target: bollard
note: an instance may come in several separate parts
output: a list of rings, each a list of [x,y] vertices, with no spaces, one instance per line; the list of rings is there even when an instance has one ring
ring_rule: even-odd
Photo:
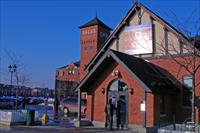
[[[46,125],[46,123],[48,120],[49,119],[47,114],[44,114],[41,119],[42,123],[42,125]]]
[[[27,112],[26,121],[26,125],[29,126],[33,126],[34,124],[35,111],[33,110],[28,110]]]

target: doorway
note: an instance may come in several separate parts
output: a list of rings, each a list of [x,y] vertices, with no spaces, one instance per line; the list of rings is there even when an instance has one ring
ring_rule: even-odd
[[[127,129],[128,127],[128,95],[127,91],[128,89],[127,85],[123,82],[119,80],[116,80],[110,83],[108,90],[108,93],[107,104],[111,98],[112,100],[112,104],[114,105],[113,118],[113,127],[114,129],[117,128],[117,120],[118,122],[118,128],[121,129]]]

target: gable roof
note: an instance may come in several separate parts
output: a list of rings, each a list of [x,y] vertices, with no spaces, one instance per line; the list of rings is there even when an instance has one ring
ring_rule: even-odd
[[[135,79],[142,84],[146,91],[150,92],[161,93],[174,93],[178,90],[176,86],[161,72],[156,67],[156,66],[140,58],[132,57],[134,56],[129,55],[119,52],[112,50],[110,50],[106,52],[106,53],[99,61],[95,66],[85,77],[80,84],[77,89],[81,89],[83,91],[90,91],[88,90],[87,90],[91,84],[94,80],[96,76],[100,71],[101,74],[103,69],[105,71],[106,66],[111,64],[112,63],[116,62],[124,67],[134,78]]]
[[[66,65],[61,67],[60,67],[55,70],[63,69],[69,66],[70,65]]]
[[[76,61],[78,62],[70,63],[73,64],[77,67],[80,67],[80,61]],[[67,65],[57,68],[58,69],[56,70],[63,69],[69,66],[70,64]]]
[[[74,66],[80,67],[80,61],[78,61],[72,64],[76,65]]]
[[[196,36],[189,39],[192,41],[194,41],[194,44],[196,48],[200,50],[200,36]]]
[[[147,12],[152,18],[153,19],[160,22],[161,23],[170,31],[174,33],[179,36],[180,34],[185,40],[189,40],[188,39],[185,35],[180,32],[175,28],[167,22],[161,18],[156,14],[152,11],[140,3],[138,3],[136,2],[134,6],[128,11],[126,15],[122,20],[117,26],[109,37],[106,41],[105,44],[91,60],[87,66],[86,69],[89,71],[95,62],[99,61],[98,60],[105,52],[106,51],[111,47],[111,43],[117,36],[117,35],[127,23],[129,19],[130,19],[132,15],[136,13],[136,10],[139,10],[141,8]]]
[[[98,17],[96,17],[94,18],[88,22],[78,28],[83,28],[95,25],[99,25],[109,30],[113,30],[105,24],[100,20],[99,21]]]

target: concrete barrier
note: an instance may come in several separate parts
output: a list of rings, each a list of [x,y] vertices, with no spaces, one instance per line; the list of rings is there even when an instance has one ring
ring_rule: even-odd
[[[0,123],[1,125],[5,125],[9,126],[14,125],[24,124],[26,122],[27,110],[16,110],[18,111],[12,110],[0,110]],[[39,114],[36,110],[35,115],[35,121],[37,121],[35,122],[40,121],[39,116]]]

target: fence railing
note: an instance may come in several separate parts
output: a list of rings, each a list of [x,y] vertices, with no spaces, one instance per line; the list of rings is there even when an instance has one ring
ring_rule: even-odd
[[[167,126],[163,127],[162,126],[159,130],[158,128],[158,133],[200,133],[200,125],[188,124],[174,124],[170,125]]]

